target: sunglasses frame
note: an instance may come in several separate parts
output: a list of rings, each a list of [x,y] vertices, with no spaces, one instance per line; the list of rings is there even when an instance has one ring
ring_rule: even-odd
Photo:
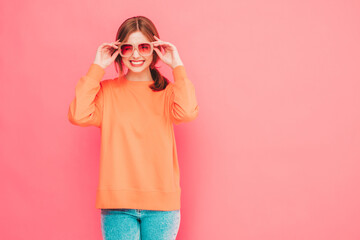
[[[141,56],[145,57],[150,56],[153,52],[154,47],[152,42],[142,42],[137,44],[127,43],[122,43],[118,45],[120,52],[119,50],[119,54],[123,57],[131,57],[133,54],[135,50],[136,49]],[[141,54],[141,53],[138,48],[140,44],[145,44],[143,43],[148,44],[150,44],[151,50],[150,49],[150,54],[146,55]],[[132,51],[130,55],[128,56],[126,56],[122,55],[121,51],[121,47],[124,45],[131,45],[132,47]]]

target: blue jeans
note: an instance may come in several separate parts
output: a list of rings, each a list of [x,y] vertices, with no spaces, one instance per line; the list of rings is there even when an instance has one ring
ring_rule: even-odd
[[[101,225],[103,240],[175,240],[180,226],[180,210],[166,211],[151,210],[129,209],[122,208],[120,209],[101,209]]]

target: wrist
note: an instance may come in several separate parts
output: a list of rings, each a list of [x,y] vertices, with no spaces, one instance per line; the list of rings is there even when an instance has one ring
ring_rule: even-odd
[[[94,60],[93,64],[97,64],[98,65],[104,69],[106,68],[106,67],[95,61]]]
[[[173,69],[178,66],[182,65],[184,64],[180,61],[177,62],[173,63],[175,64],[172,64],[171,68]]]

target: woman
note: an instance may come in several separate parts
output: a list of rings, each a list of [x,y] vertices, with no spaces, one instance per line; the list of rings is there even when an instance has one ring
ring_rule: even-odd
[[[199,109],[196,99],[194,85],[188,78],[176,47],[171,43],[161,40],[155,26],[147,17],[137,16],[128,19],[120,26],[114,42],[101,44],[97,51],[95,59],[86,75],[81,78],[75,87],[75,97],[70,105],[68,115],[70,122],[79,126],[98,126],[101,130],[101,146],[99,182],[96,197],[96,208],[101,209],[101,220],[102,232],[104,240],[115,239],[152,239],[175,239],[180,225],[180,195],[181,191],[178,160],[173,125],[191,121],[197,117]],[[160,74],[155,65],[159,59],[171,68],[174,79],[173,84]],[[120,70],[119,77],[101,81],[107,67],[115,61]],[[128,70],[126,74],[122,71],[126,66]]]

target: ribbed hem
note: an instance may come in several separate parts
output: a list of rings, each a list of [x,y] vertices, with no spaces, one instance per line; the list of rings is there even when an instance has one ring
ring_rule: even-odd
[[[154,210],[158,210],[167,211],[176,210],[180,209],[180,205],[181,188],[174,192],[148,191],[142,191],[120,190],[99,190],[98,188],[96,198],[96,209],[126,208],[135,209]]]
[[[101,81],[101,80],[103,77],[105,73],[105,69],[103,69],[100,65],[92,63],[86,75],[91,78],[96,80]]]
[[[187,78],[187,73],[186,75],[185,67],[183,65],[179,65],[174,68],[172,74],[173,72],[174,79],[180,79]]]

